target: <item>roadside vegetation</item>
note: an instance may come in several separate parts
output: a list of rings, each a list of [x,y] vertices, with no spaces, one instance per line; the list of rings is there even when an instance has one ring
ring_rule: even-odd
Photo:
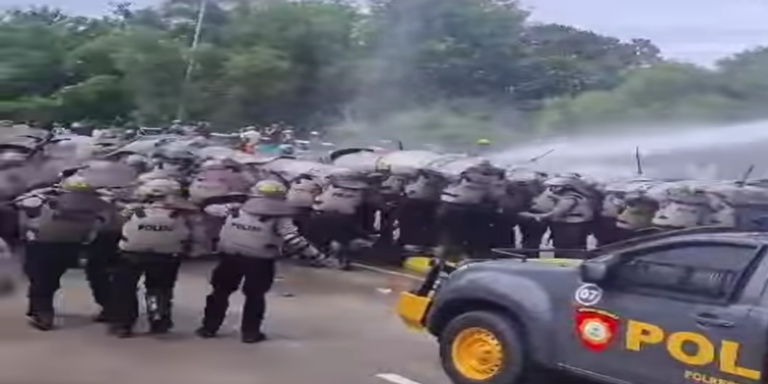
[[[99,18],[68,15],[52,8],[15,9],[0,15],[0,119],[73,122],[85,120],[106,124],[133,122],[150,125],[166,123],[180,114],[188,119],[209,121],[223,129],[282,121],[307,130],[330,130],[345,137],[372,134],[425,142],[462,143],[477,137],[508,139],[542,133],[555,134],[618,125],[677,122],[717,122],[753,119],[768,116],[768,49],[757,49],[725,59],[712,69],[664,60],[657,46],[642,38],[625,41],[568,26],[528,22],[528,12],[510,0],[373,0],[365,8],[347,1],[223,0],[208,2],[197,49],[191,49],[198,12],[199,0],[167,0],[156,8],[138,9],[127,3],[116,4],[111,15]],[[194,63],[189,73],[186,66],[191,59]]]

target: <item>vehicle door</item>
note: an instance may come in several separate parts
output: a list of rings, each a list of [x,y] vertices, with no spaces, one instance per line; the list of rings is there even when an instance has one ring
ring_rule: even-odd
[[[598,286],[583,285],[573,299],[579,303],[574,309],[574,327],[570,337],[564,341],[568,346],[564,363],[568,366],[599,375],[634,383],[652,384],[665,383],[744,384],[757,382],[766,356],[766,324],[764,315],[752,316],[752,310],[758,304],[765,285],[765,279],[750,279],[751,275],[764,276],[768,273],[760,262],[765,252],[763,247],[717,242],[687,242],[637,250],[617,257],[619,262],[610,269],[609,278]]]

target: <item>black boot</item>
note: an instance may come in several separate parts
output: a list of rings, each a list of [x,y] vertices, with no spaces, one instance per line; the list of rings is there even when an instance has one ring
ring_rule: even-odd
[[[267,340],[267,336],[262,332],[258,331],[260,332],[245,332],[241,334],[241,341],[246,344],[252,344],[262,342]]]
[[[196,335],[200,337],[200,338],[207,339],[215,338],[217,334],[217,331],[204,327],[200,327],[195,331]]]
[[[131,338],[134,336],[134,331],[130,328],[124,327],[120,327],[116,329],[115,328],[114,335],[117,337],[122,339]]]
[[[207,296],[205,309],[201,327],[195,333],[202,338],[214,338],[224,320],[228,306],[228,295],[218,295],[214,293]]]
[[[109,334],[122,339],[126,338],[130,338],[134,336],[134,333],[132,327],[128,326],[115,324],[111,324],[108,328],[108,332]]]
[[[36,314],[28,314],[27,317],[29,325],[34,328],[41,331],[48,331],[53,330],[54,326],[54,315],[46,313],[47,314]]]
[[[166,319],[159,320],[150,322],[150,334],[166,334],[170,332],[173,328],[173,321]]]
[[[108,323],[110,320],[106,310],[102,308],[99,312],[92,317],[92,320],[97,323]]]

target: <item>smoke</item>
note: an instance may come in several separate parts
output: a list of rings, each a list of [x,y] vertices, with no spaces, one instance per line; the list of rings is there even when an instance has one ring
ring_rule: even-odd
[[[547,171],[566,172],[578,172],[600,178],[629,177],[636,174],[635,148],[639,148],[644,176],[663,178],[726,179],[740,179],[751,164],[756,166],[752,178],[768,178],[768,120],[748,123],[720,126],[698,126],[646,127],[623,134],[606,134],[602,129],[600,136],[594,135],[571,138],[564,137],[517,146],[493,155],[495,162],[509,166],[526,164],[527,160],[550,150],[555,151],[535,163],[535,168]]]
[[[501,143],[508,142],[516,137],[516,128],[526,126],[520,114],[508,105],[495,105],[484,99],[436,99],[442,92],[434,88],[429,77],[429,70],[421,67],[425,47],[433,43],[429,30],[435,28],[433,2],[419,0],[389,1],[384,5],[374,6],[368,11],[380,13],[371,19],[375,24],[368,27],[375,32],[376,39],[367,48],[366,55],[357,68],[354,87],[356,91],[356,98],[347,105],[343,122],[327,129],[333,141],[341,145],[370,145],[381,140],[398,140],[403,142],[407,148],[438,148],[455,151],[464,151],[472,147],[477,140],[482,138]]]
[[[349,119],[345,122],[334,127],[330,130],[333,140],[341,145],[369,145],[381,140],[393,140],[400,141],[409,149],[439,149],[449,151],[465,151],[472,147],[478,139],[485,138],[497,143],[508,143],[514,140],[520,132],[514,129],[524,124],[519,123],[524,120],[514,110],[497,108],[470,100],[461,100],[389,113],[377,119]]]

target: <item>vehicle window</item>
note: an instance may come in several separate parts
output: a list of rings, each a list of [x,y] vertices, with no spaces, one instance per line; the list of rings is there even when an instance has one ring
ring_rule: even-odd
[[[754,259],[758,256],[757,248],[753,247],[716,244],[698,244],[694,245],[678,245],[674,247],[644,251],[635,255],[626,255],[627,261],[620,266],[613,278],[613,284],[616,288],[655,294],[665,294],[683,298],[715,300],[724,300],[733,296],[743,276],[750,268]]]

